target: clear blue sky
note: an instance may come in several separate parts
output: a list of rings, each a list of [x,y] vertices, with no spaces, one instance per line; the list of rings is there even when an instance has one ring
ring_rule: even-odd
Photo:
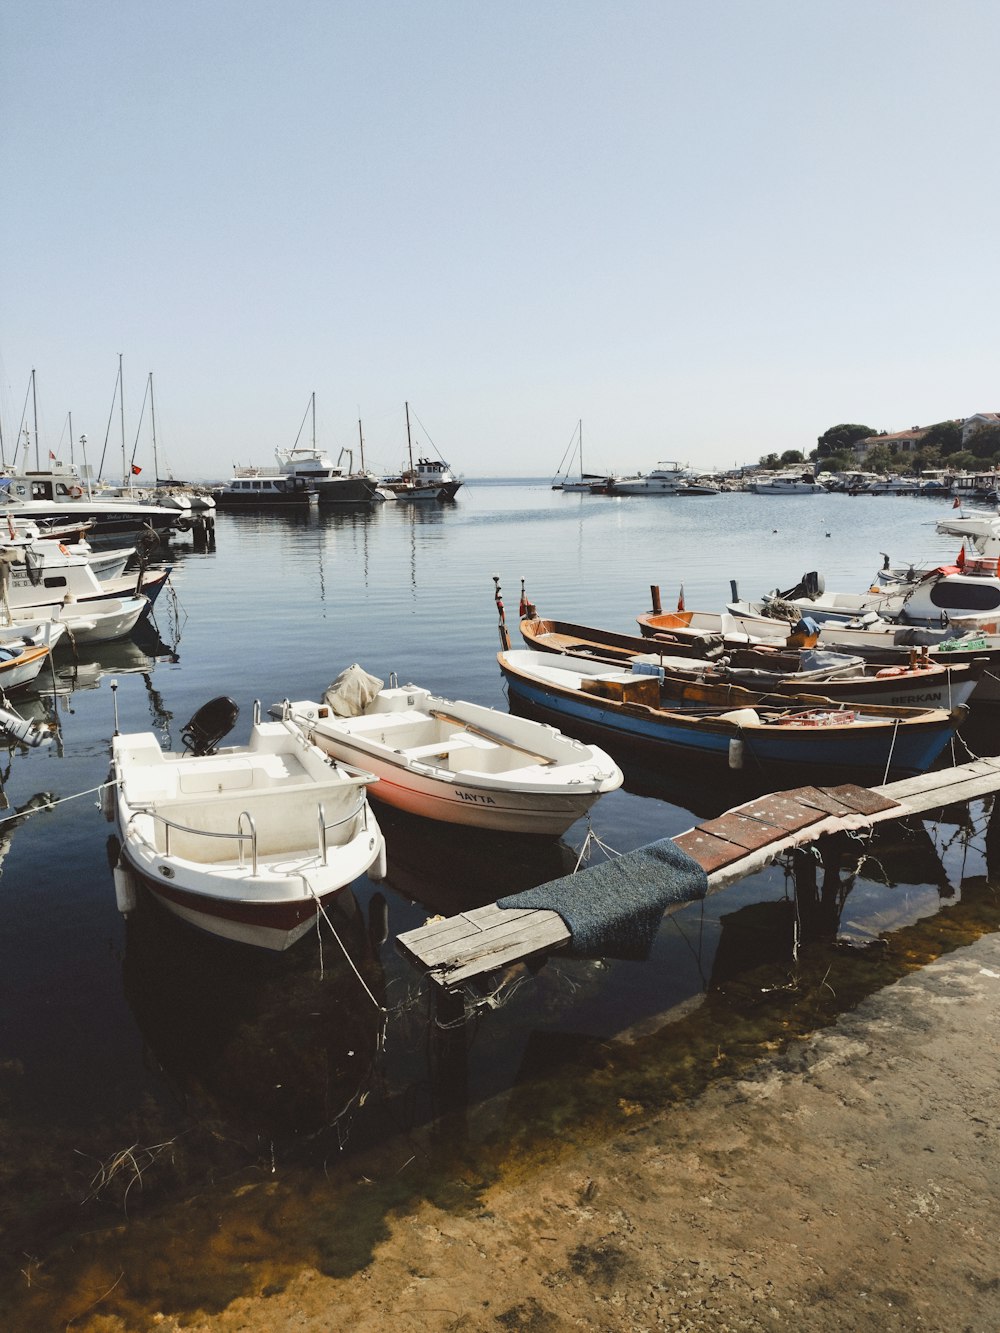
[[[154,371],[158,438],[175,475],[225,476],[234,462],[272,462],[274,446],[291,444],[314,389],[320,442],[334,450],[354,443],[361,416],[371,466],[397,467],[405,450],[404,399],[452,466],[468,475],[552,475],[580,417],[590,465],[644,470],[664,458],[725,467],[789,448],[808,450],[828,425],[851,420],[890,430],[998,408],[998,205],[996,69],[1000,63],[1000,6],[992,0],[745,0],[281,1],[7,0],[0,12],[0,128],[4,193],[0,301],[0,405],[7,458],[36,366],[42,448],[67,455],[66,413],[94,459],[105,437],[121,352],[130,450],[147,373]]]

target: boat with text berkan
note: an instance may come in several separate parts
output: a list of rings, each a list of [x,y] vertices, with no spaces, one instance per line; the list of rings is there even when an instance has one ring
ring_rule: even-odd
[[[260,722],[258,708],[246,746],[217,747],[234,723],[238,710],[232,701],[221,697],[204,706],[185,727],[185,753],[164,752],[153,733],[116,734],[112,746],[113,816],[121,838],[121,859],[115,874],[120,911],[132,910],[136,879],[170,912],[211,935],[272,950],[285,950],[317,924],[325,903],[360,876],[384,877],[385,859],[383,835],[367,803],[366,788],[375,775],[335,764],[287,721]]]
[[[783,770],[797,770],[818,781],[821,773],[891,779],[924,772],[940,755],[967,710],[917,709],[857,705],[849,708],[821,701],[775,700],[753,706],[685,708],[662,703],[658,667],[624,669],[592,658],[504,648],[497,657],[511,699],[529,708],[530,716],[548,719],[607,746],[617,756],[622,748],[645,753],[648,759],[700,760],[734,769],[747,769],[749,777],[771,777]]]

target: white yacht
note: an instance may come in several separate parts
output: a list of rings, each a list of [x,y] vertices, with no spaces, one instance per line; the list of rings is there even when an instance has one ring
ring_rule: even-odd
[[[693,479],[689,470],[672,461],[662,461],[647,474],[611,480],[608,489],[611,495],[672,495],[685,496],[718,494],[717,488]]]

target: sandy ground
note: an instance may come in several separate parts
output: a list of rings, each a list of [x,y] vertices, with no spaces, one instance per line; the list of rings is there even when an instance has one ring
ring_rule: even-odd
[[[1000,937],[988,936],[883,990],[833,1027],[755,1066],[749,1077],[716,1083],[694,1100],[657,1113],[622,1102],[620,1131],[595,1146],[554,1145],[550,1161],[521,1176],[510,1166],[481,1191],[478,1209],[451,1209],[423,1200],[396,1213],[365,1267],[339,1279],[310,1268],[210,1316],[155,1316],[154,1326],[171,1331],[348,1330],[435,1333],[439,1330],[719,1330],[994,1330],[1000,1326],[1000,1144]],[[110,1333],[126,1324],[95,1312],[72,1327]]]

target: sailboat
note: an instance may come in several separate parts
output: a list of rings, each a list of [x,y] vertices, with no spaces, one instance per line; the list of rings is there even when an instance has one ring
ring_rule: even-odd
[[[582,428],[582,418],[580,420],[563,461],[571,451],[579,459],[579,479],[571,478],[567,475],[563,481],[553,481],[552,490],[560,489],[568,493],[603,494],[611,479],[609,477],[585,473],[583,463]]]
[[[382,484],[395,494],[397,500],[408,501],[452,500],[462,483],[453,473],[446,462],[420,456],[414,464],[409,406],[408,401],[405,405],[409,466],[399,476],[385,479]]]

